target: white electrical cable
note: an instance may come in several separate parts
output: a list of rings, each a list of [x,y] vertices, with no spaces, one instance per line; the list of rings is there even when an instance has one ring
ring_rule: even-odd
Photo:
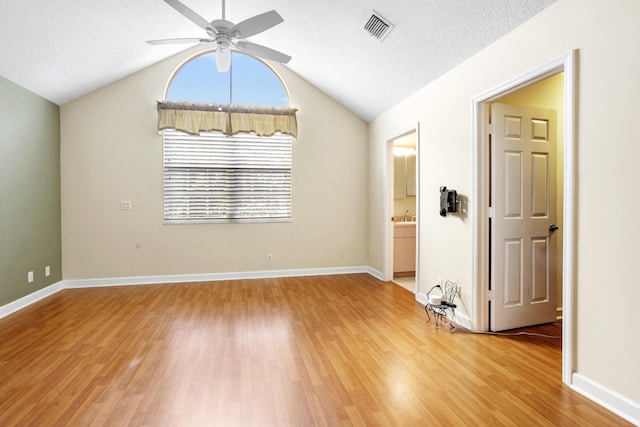
[[[456,325],[466,331],[475,334],[481,334],[503,336],[530,336],[546,338],[553,339],[561,339],[563,336],[555,336],[537,333],[527,332],[524,331],[511,333],[496,332],[490,331],[473,331],[459,325]]]

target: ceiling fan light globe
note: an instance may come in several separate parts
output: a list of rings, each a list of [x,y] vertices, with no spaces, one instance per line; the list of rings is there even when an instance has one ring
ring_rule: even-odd
[[[229,71],[231,64],[231,50],[222,46],[218,46],[215,54],[216,60],[216,67],[219,72],[225,72]]]

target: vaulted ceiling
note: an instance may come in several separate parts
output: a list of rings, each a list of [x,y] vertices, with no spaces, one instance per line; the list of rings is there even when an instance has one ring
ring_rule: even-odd
[[[312,1],[290,0],[227,0],[225,17],[234,23],[275,8],[285,22],[249,39],[253,42],[262,44],[293,56],[288,67],[365,120],[370,120],[429,83],[555,2],[551,0],[334,0]],[[151,46],[144,41],[152,39],[205,36],[203,31],[161,0],[1,0],[0,5],[0,75],[60,105],[190,47],[189,45]],[[362,27],[373,9],[395,26],[383,41],[376,40]],[[181,0],[189,7],[208,20],[221,19],[222,0]]]

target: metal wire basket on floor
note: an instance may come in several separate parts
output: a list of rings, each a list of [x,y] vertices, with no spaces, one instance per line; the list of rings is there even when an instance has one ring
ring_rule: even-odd
[[[438,329],[440,324],[449,326],[451,332],[455,332],[456,328],[455,321],[455,311],[456,305],[454,302],[455,298],[458,294],[459,288],[457,284],[447,280],[443,285],[434,285],[427,294],[428,301],[425,306],[425,310],[427,317],[427,322],[431,321],[430,312],[432,313],[435,321],[435,328]]]

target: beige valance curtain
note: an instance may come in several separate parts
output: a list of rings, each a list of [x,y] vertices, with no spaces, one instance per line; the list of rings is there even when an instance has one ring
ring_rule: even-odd
[[[227,135],[232,135],[242,132],[253,132],[259,136],[270,136],[278,132],[297,137],[297,121],[295,108],[262,107],[233,106],[228,105],[164,102],[158,102],[158,130],[175,129],[194,135],[208,131],[219,131]]]

